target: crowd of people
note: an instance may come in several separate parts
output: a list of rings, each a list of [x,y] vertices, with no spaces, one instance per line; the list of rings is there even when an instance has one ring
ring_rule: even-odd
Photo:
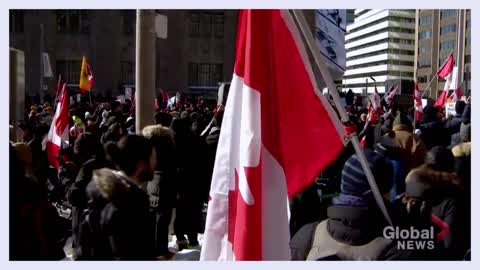
[[[179,105],[169,109],[158,109],[154,114],[155,124],[143,128],[140,134],[136,134],[134,106],[129,99],[123,104],[116,100],[108,102],[82,102],[69,105],[69,147],[62,149],[58,157],[59,169],[51,167],[42,145],[53,118],[55,104],[34,105],[19,127],[22,132],[22,140],[10,142],[10,259],[15,260],[60,260],[65,258],[64,248],[67,239],[71,239],[74,260],[171,260],[175,255],[169,245],[170,225],[172,221],[176,240],[176,250],[199,247],[198,233],[202,233],[205,221],[203,210],[207,202],[222,120],[223,110],[203,103]],[[290,201],[291,213],[290,225],[292,260],[441,259],[461,260],[467,258],[470,245],[470,102],[456,102],[456,115],[445,119],[443,110],[430,105],[424,107],[422,121],[414,121],[413,109],[392,104],[373,121],[360,101],[347,94],[345,100],[350,122],[345,124],[353,125],[363,143],[364,151],[378,186],[383,195],[394,225],[404,228],[435,228],[436,234],[446,227],[449,232],[436,240],[434,250],[399,250],[393,241],[386,241],[382,231],[387,225],[374,199],[369,184],[351,144],[347,145],[335,162],[322,172],[311,187]]]

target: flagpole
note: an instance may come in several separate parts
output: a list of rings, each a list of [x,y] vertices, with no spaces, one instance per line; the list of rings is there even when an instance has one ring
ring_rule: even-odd
[[[319,51],[314,42],[313,37],[305,18],[301,10],[291,10],[296,20],[309,49],[313,56],[316,64],[320,71],[322,76],[326,83],[342,121],[345,123],[349,120],[344,108],[341,104],[339,95],[329,71],[325,64],[326,60],[319,53]],[[379,190],[364,153],[360,145],[357,135],[355,134],[351,136],[351,141],[362,166],[362,168],[366,175],[376,201],[385,218],[391,226],[393,225],[390,217],[388,213],[382,196]]]
[[[422,95],[421,98],[423,98],[425,94],[427,91],[427,90],[430,86],[433,81],[437,76],[437,73],[435,73],[435,74],[431,80],[429,82],[425,88],[425,90],[424,90]],[[430,98],[432,95],[430,90],[430,92]]]

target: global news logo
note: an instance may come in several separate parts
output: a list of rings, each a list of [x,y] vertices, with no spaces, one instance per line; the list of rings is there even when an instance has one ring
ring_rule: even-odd
[[[433,225],[428,229],[421,229],[421,230],[411,227],[408,229],[401,229],[398,227],[389,226],[384,228],[383,235],[385,238],[396,242],[398,250],[433,250],[435,247],[435,240],[436,238]]]

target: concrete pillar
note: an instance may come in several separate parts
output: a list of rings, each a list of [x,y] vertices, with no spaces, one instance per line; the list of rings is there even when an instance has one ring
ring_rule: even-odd
[[[155,106],[154,102],[155,96],[155,61],[156,57],[155,46],[156,37],[155,32],[155,10],[137,10],[136,37],[136,89],[135,93],[136,111],[136,130],[137,134],[140,134],[142,129],[146,126],[154,123],[154,118]]]

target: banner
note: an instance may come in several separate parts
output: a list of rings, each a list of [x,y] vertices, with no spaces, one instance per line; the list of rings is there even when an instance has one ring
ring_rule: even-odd
[[[445,104],[445,117],[448,118],[450,116],[454,116],[456,115],[455,106],[456,102],[449,102]]]
[[[315,37],[317,45],[322,53],[327,59],[327,63],[333,79],[341,79],[345,71],[346,67],[345,33],[346,33],[346,9],[318,9],[315,13]]]

